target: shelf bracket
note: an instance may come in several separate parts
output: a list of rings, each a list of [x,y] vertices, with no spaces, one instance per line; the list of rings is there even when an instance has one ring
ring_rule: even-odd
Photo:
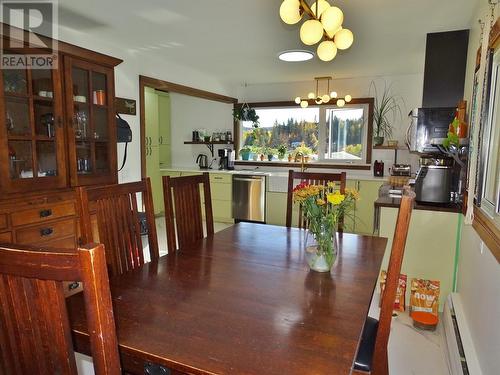
[[[214,156],[214,144],[212,143],[206,143],[206,145],[210,151],[211,153],[212,159]]]

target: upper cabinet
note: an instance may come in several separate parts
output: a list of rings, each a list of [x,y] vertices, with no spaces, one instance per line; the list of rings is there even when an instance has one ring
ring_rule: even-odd
[[[70,165],[70,175],[71,185],[76,186],[94,184],[115,183],[117,171],[116,150],[116,135],[115,114],[113,106],[114,100],[113,69],[108,68],[69,57],[64,59],[65,75],[65,95],[68,130],[68,146]]]
[[[63,120],[61,80],[59,70],[19,70],[3,70],[0,79],[1,86],[0,95],[1,104],[0,119],[3,126],[0,126],[0,136],[2,144],[0,156],[1,189],[7,191],[25,191],[38,189],[42,186],[47,189],[65,187],[67,182],[67,166],[65,160],[65,136]]]
[[[57,69],[2,69],[0,76],[0,176],[0,193],[25,192],[94,184],[117,183],[116,131],[114,103],[114,68],[121,60],[64,43],[59,41],[59,65]]]

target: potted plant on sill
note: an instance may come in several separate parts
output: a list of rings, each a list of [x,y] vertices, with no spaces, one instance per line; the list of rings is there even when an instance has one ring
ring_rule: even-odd
[[[285,157],[286,151],[287,153],[287,148],[285,144],[282,144],[277,148],[278,158],[280,161],[284,159]]]
[[[266,153],[268,160],[268,161],[272,161],[277,151],[276,149],[269,147],[266,148]]]
[[[370,85],[370,93],[373,93],[374,97],[373,122],[373,136],[374,146],[379,146],[383,144],[386,137],[388,138],[392,136],[393,130],[394,128],[392,124],[398,117],[402,120],[402,114],[400,104],[402,98],[391,93],[392,85],[385,84],[380,98],[379,96],[377,86],[373,80]]]
[[[240,153],[242,160],[247,160],[248,162],[250,155],[251,151],[250,147],[246,146],[244,146],[240,151]]]
[[[256,113],[255,109],[250,107],[247,103],[244,103],[244,104],[238,107],[233,109],[233,117],[235,120],[242,121],[248,121],[252,122],[252,126],[255,128],[259,128],[259,117]]]
[[[250,146],[250,147],[252,155],[252,159],[253,161],[257,161],[261,152],[261,147],[256,145],[254,145]]]
[[[295,162],[302,162],[301,158],[303,158],[306,163],[309,159],[309,157],[312,153],[312,149],[306,146],[305,145],[303,141],[300,146],[296,147],[294,151],[295,157]]]

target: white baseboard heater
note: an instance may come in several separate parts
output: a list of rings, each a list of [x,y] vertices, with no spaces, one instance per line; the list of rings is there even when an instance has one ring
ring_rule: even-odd
[[[465,317],[463,308],[461,302],[460,295],[456,293],[451,293],[448,297],[445,303],[443,313],[443,324],[447,349],[446,354],[450,375],[482,375],[478,360],[467,323]]]

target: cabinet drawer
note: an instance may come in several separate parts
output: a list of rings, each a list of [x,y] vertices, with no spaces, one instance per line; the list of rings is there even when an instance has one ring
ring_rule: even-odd
[[[12,237],[11,232],[3,232],[5,233],[0,233],[0,242],[4,242],[8,243],[12,242]]]
[[[57,239],[44,243],[43,247],[49,247],[63,249],[76,249],[77,246],[76,241],[76,237],[73,235],[71,236]]]
[[[58,218],[69,216],[73,216],[76,214],[75,203],[70,201],[50,205],[41,205],[35,208],[17,212],[12,212],[11,217],[13,226],[18,226],[22,225],[38,223]]]
[[[232,184],[220,183],[210,183],[212,201],[213,200],[231,201],[232,199]]]
[[[232,183],[232,175],[230,174],[224,174],[214,173],[210,173],[210,182],[223,183],[229,184]]]
[[[8,224],[7,223],[7,215],[5,214],[0,214],[0,230],[3,229],[7,228]]]
[[[232,202],[228,201],[212,200],[212,204],[213,216],[218,221],[232,220]]]
[[[34,244],[45,243],[65,237],[68,237],[75,234],[75,219],[71,218],[65,220],[37,225],[16,231],[16,242],[24,244]]]

